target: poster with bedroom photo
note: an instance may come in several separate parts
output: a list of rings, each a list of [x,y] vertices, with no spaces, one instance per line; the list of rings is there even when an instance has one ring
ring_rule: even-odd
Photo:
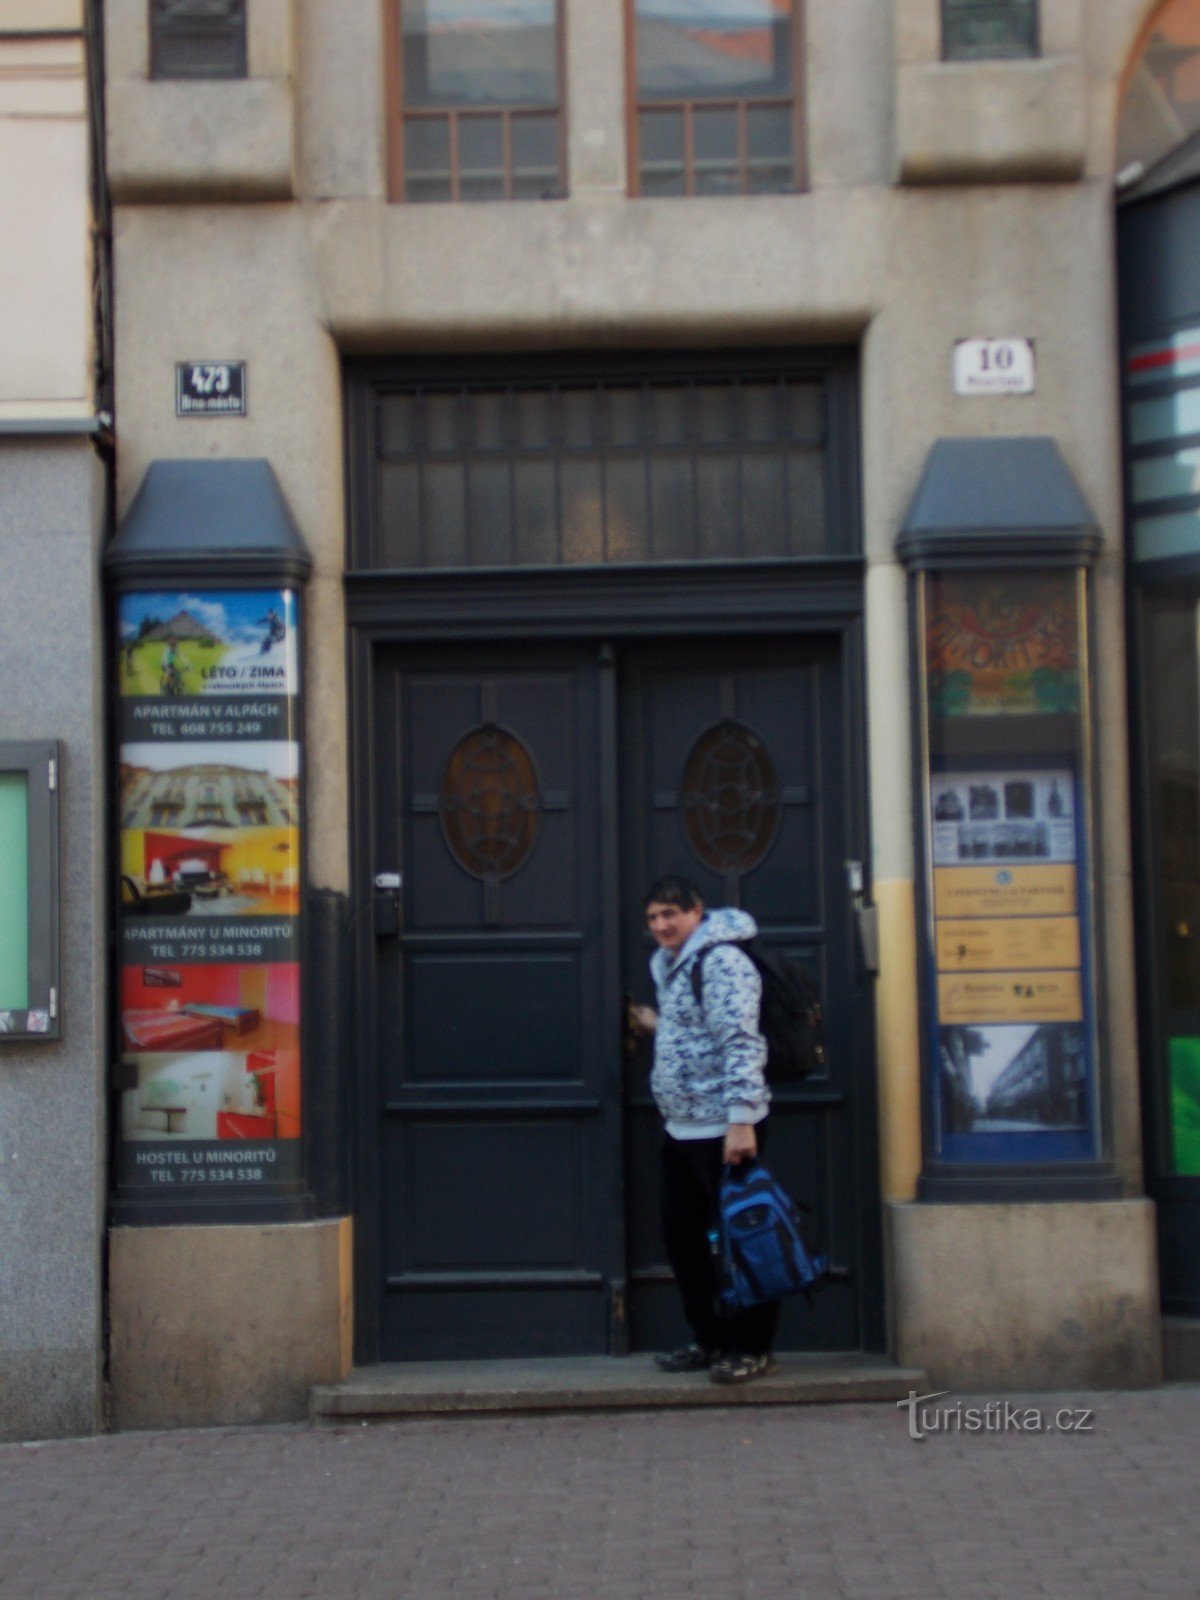
[[[121,1137],[120,1174],[123,1184],[179,1194],[199,1188],[234,1191],[295,1181],[300,1175],[300,1064],[298,1052],[281,1047],[251,1050],[123,1051],[116,1073]]]
[[[121,1047],[132,1052],[166,1052],[187,1050],[284,1051],[298,1055],[300,1044],[300,967],[295,961],[266,964],[236,964],[126,965],[121,972]]]

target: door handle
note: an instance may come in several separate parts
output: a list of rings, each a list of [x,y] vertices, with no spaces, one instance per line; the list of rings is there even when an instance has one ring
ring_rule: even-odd
[[[375,874],[373,901],[373,925],[375,938],[380,940],[398,938],[401,927],[401,902],[402,874],[392,871],[386,871]]]
[[[860,901],[855,907],[856,930],[859,955],[863,969],[869,976],[876,977],[879,972],[878,908],[874,905],[869,905]]]
[[[857,952],[862,971],[868,976],[877,978],[879,971],[878,911],[876,905],[866,902],[863,864],[856,860],[848,860],[845,864],[855,926]]]

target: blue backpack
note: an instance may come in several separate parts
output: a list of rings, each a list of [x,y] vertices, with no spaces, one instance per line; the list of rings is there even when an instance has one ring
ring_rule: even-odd
[[[828,1260],[809,1251],[802,1235],[799,1208],[760,1161],[752,1161],[727,1169],[720,1185],[718,1227],[710,1236],[718,1277],[720,1308],[725,1315],[795,1293],[811,1294],[812,1289],[825,1274]]]

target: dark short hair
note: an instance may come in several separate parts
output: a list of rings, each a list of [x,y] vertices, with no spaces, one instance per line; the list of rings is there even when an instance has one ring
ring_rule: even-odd
[[[651,885],[643,901],[643,911],[652,903],[675,906],[684,911],[690,911],[703,903],[699,892],[693,882],[679,875],[669,874],[660,877]]]

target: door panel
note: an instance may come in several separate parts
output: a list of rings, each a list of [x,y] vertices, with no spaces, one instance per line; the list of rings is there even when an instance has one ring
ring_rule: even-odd
[[[404,883],[399,937],[377,945],[380,1034],[382,1358],[596,1352],[608,1349],[609,1292],[620,1257],[619,1170],[613,1159],[617,1108],[602,1013],[597,681],[594,657],[482,653],[388,660],[377,677],[377,871],[399,869]]]
[[[639,930],[641,894],[663,872],[678,872],[694,881],[708,905],[738,905],[756,917],[764,946],[804,962],[826,1004],[829,1071],[801,1082],[772,1081],[769,1165],[815,1213],[818,1232],[841,1264],[858,1261],[860,1209],[851,1113],[854,1067],[849,1017],[858,1002],[846,893],[845,685],[835,645],[825,643],[648,653],[628,656],[622,680],[625,870],[624,946],[628,990],[650,999],[647,963],[653,946]],[[644,1045],[626,1065],[625,1098],[631,1343],[657,1349],[686,1337],[656,1223],[657,1170],[661,1125],[648,1092],[650,1049]],[[782,1348],[857,1348],[861,1338],[857,1286],[851,1280],[824,1288],[813,1306],[789,1302],[781,1332]]]
[[[649,996],[640,898],[652,877],[671,869],[692,876],[711,905],[740,904],[758,919],[766,945],[804,960],[826,1001],[830,1071],[805,1083],[773,1082],[770,1163],[813,1208],[835,1259],[859,1268],[864,1250],[854,1109],[853,1016],[866,997],[853,960],[844,872],[849,804],[847,687],[836,640],[741,647],[701,644],[615,654],[598,647],[389,652],[377,658],[373,712],[374,872],[403,872],[399,936],[376,942],[380,1357],[386,1359],[585,1353],[667,1345],[682,1336],[676,1294],[662,1256],[657,1194],[661,1122],[648,1094],[649,1051],[627,1059],[620,1048],[621,991]],[[863,1325],[856,1277],[787,1310],[781,1343],[790,1348],[858,1348]]]

